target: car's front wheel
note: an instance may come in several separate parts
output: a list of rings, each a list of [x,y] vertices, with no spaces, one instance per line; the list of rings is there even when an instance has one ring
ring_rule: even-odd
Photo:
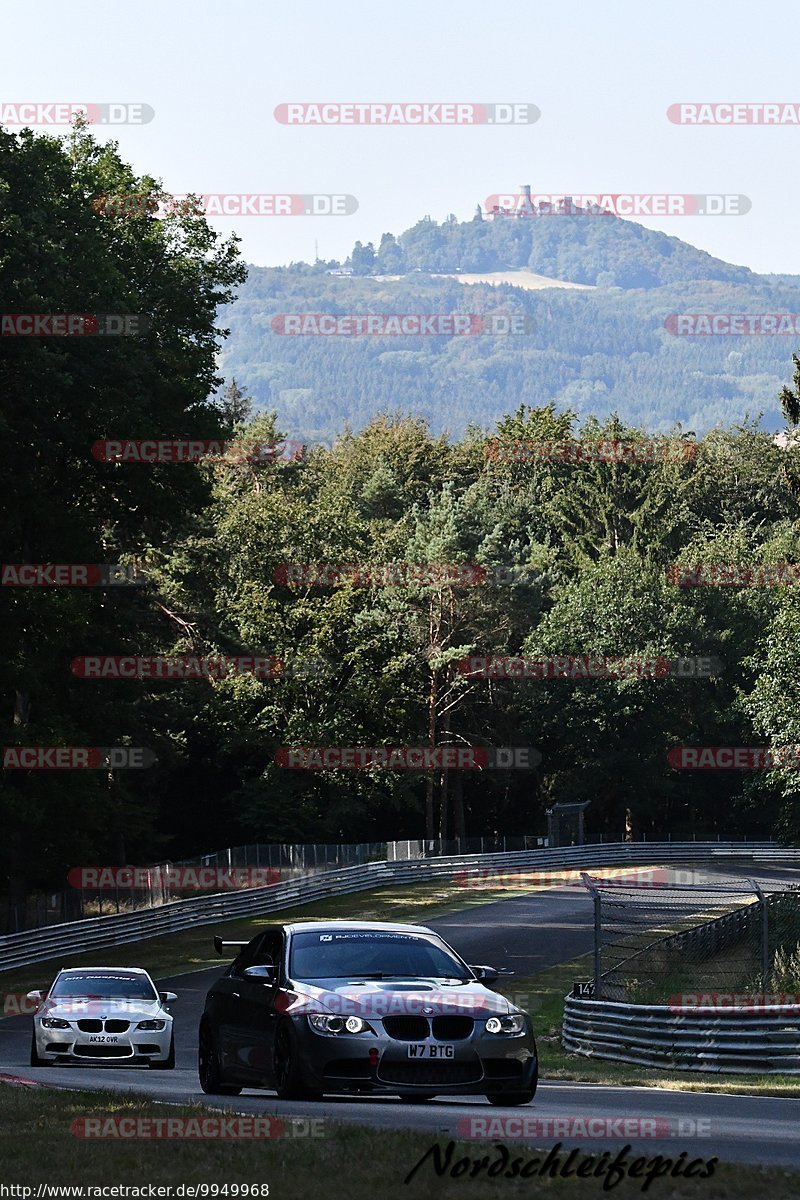
[[[223,1084],[217,1047],[212,1034],[207,1025],[202,1025],[200,1031],[198,1057],[198,1071],[201,1088],[206,1094],[229,1095],[238,1095],[242,1091],[241,1087]]]
[[[288,1100],[303,1099],[317,1099],[322,1094],[307,1086],[302,1075],[296,1034],[291,1021],[284,1020],[276,1028],[273,1055],[273,1073],[276,1092],[279,1098]]]
[[[149,1065],[150,1069],[161,1070],[170,1070],[175,1068],[175,1053],[174,1032],[171,1038],[167,1059],[163,1060],[150,1060]]]
[[[504,1093],[487,1093],[486,1098],[490,1104],[497,1106],[505,1106],[512,1107],[530,1104],[535,1095],[535,1090],[528,1090],[524,1092]]]

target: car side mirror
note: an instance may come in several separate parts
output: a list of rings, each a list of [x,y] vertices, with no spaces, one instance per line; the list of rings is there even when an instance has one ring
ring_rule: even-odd
[[[484,983],[494,983],[499,977],[499,972],[496,968],[486,965],[471,965],[470,968],[473,972],[478,980]]]
[[[27,992],[26,999],[28,1001],[40,1005],[46,997],[46,993],[38,990]]]
[[[277,975],[276,966],[263,964],[249,967],[244,970],[243,975],[246,978],[258,980],[266,984],[275,982]]]
[[[164,1003],[170,1003],[176,1001],[178,998],[177,994],[171,991],[165,991],[159,993],[161,998]]]

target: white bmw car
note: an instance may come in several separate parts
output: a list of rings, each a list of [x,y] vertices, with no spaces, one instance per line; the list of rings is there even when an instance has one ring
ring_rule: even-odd
[[[174,992],[158,992],[148,973],[140,968],[88,967],[60,970],[49,992],[28,992],[28,999],[38,1004],[33,1023],[30,1063],[35,1067],[62,1063],[117,1064],[146,1064],[155,1069],[173,1069],[175,1065],[173,1018],[165,1006],[178,998]]]

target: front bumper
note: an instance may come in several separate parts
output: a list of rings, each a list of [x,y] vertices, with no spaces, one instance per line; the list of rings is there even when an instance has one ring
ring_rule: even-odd
[[[537,1074],[537,1053],[534,1035],[530,1030],[521,1035],[489,1035],[477,1023],[472,1036],[452,1042],[453,1058],[413,1060],[408,1054],[409,1042],[390,1037],[379,1021],[370,1021],[376,1033],[323,1035],[311,1030],[305,1017],[299,1016],[294,1019],[303,1074],[308,1085],[319,1091],[377,1092],[395,1095],[415,1092],[460,1095],[524,1092],[534,1087]],[[424,1041],[425,1045],[441,1046],[442,1042],[428,1036]]]
[[[125,1065],[146,1064],[152,1061],[165,1061],[169,1056],[172,1033],[171,1021],[164,1030],[136,1030],[134,1021],[127,1031],[117,1034],[92,1034],[84,1032],[77,1028],[77,1022],[71,1022],[68,1029],[49,1029],[42,1026],[40,1021],[34,1019],[34,1033],[37,1055],[44,1061],[55,1064],[62,1063],[83,1063],[93,1065]]]

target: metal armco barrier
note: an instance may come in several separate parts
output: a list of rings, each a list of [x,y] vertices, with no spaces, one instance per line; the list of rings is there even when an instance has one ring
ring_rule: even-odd
[[[583,1056],[663,1069],[667,1068],[710,1073],[744,1073],[800,1075],[800,1005],[754,1009],[709,1007],[677,1011],[668,1006],[640,1005],[568,996],[565,1002],[562,1041],[566,1050]]]
[[[353,894],[398,883],[409,884],[451,877],[457,871],[484,868],[506,871],[577,869],[697,862],[793,862],[800,865],[800,849],[786,849],[773,843],[665,842],[603,844],[489,854],[452,856],[379,862],[327,871],[280,884],[181,900],[129,914],[106,915],[0,937],[0,971],[49,959],[65,954],[76,955],[201,926],[261,916],[336,895]]]

